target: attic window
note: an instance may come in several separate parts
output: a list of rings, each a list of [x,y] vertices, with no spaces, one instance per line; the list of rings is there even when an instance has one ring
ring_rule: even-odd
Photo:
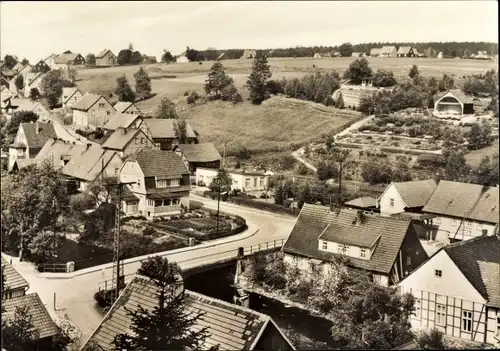
[[[105,108],[105,103],[99,103],[99,108]]]
[[[435,270],[435,276],[438,277],[442,277],[442,270]]]

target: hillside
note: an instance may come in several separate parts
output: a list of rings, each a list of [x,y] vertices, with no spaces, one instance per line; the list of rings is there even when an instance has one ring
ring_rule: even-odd
[[[242,146],[255,150],[270,150],[278,148],[289,148],[291,143],[302,143],[319,137],[348,122],[361,114],[355,112],[325,107],[321,105],[295,100],[285,100],[279,97],[275,97],[260,106],[245,103],[234,106],[227,102],[215,101],[187,109],[181,113],[201,135],[204,142],[213,142],[220,151],[226,139],[228,150],[234,150]]]

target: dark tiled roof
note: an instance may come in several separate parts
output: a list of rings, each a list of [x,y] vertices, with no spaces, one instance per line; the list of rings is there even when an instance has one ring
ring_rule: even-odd
[[[179,151],[181,151],[186,158],[188,162],[210,162],[214,161],[221,160],[221,156],[217,150],[212,143],[202,143],[200,144],[179,144],[178,147]]]
[[[148,126],[153,138],[176,138],[175,132],[175,128],[174,124],[175,120],[171,119],[164,119],[146,118],[144,120]],[[196,135],[193,130],[189,123],[186,123],[187,137],[192,138],[196,138]]]
[[[41,149],[49,139],[53,139],[57,138],[56,132],[52,123],[48,123],[36,122],[34,123],[22,123],[22,125],[26,139],[28,147],[35,149]],[[39,128],[39,133],[36,132],[36,127],[37,123]]]
[[[395,182],[393,183],[405,203],[409,208],[418,207],[422,207],[425,205],[436,188],[437,184],[432,178],[428,180],[424,180],[403,182]]]
[[[133,128],[125,128],[119,127],[112,133],[102,146],[105,148],[122,151],[137,134],[139,133],[143,134],[141,130]],[[146,134],[142,136],[146,139]]]
[[[500,308],[500,238],[496,235],[491,236],[484,236],[456,243],[445,247],[444,249],[457,266],[476,289],[488,302],[490,306]]]
[[[366,196],[368,197],[362,197],[354,199],[345,203],[346,206],[350,206],[364,208],[375,207],[376,205],[376,199],[372,197]]]
[[[29,306],[28,312],[32,317],[31,321],[35,329],[38,331],[40,339],[56,335],[58,331],[57,325],[55,324],[37,293],[33,293],[20,297],[9,299],[2,301],[5,315],[10,316],[15,312],[17,307],[24,307]]]
[[[8,263],[6,259],[2,255],[2,265],[5,282],[6,287],[10,290],[13,290],[23,288],[28,288],[29,286],[28,282]]]
[[[133,161],[137,161],[145,177],[156,177],[164,179],[169,179],[180,178],[186,174],[190,174],[181,158],[175,153],[176,152],[152,149],[141,149],[140,151],[130,157],[129,160]]]
[[[357,215],[355,210],[343,210],[338,213],[330,211],[329,207],[308,204],[304,204],[296,223],[283,248],[283,252],[327,261],[333,259],[334,254],[318,250],[319,243],[318,238],[330,224],[328,234],[334,242],[339,241],[348,244],[364,246],[372,244],[380,236],[370,260],[349,257],[350,265],[356,268],[388,274],[391,269],[405,237],[409,230],[411,221],[375,215],[364,214],[360,225],[353,224]]]
[[[123,113],[119,111],[115,104],[115,110],[116,108],[118,112],[115,113],[104,126],[103,128],[106,129],[111,130],[115,130],[121,127],[124,128],[128,128],[137,118],[141,118],[139,115],[135,114]]]
[[[97,94],[87,93],[81,98],[81,99],[78,103],[71,107],[73,109],[85,111],[88,111],[102,96]]]
[[[473,100],[463,92],[461,90],[456,89],[452,90],[449,90],[443,93],[436,95],[434,102],[440,99],[446,95],[446,94],[450,93],[462,103],[473,104]]]
[[[196,293],[185,289],[186,296],[186,310],[188,314],[203,313],[194,328],[198,330],[206,327],[209,335],[200,349],[207,349],[218,344],[220,350],[252,350],[266,326],[272,321],[270,317],[255,311]],[[149,279],[141,276],[136,276],[127,286],[87,343],[94,341],[105,350],[110,350],[114,348],[112,343],[114,336],[120,333],[130,333],[130,326],[131,320],[124,309],[136,310],[138,305],[148,310],[152,310],[158,303],[156,295],[157,289]]]
[[[436,214],[492,223],[499,223],[499,188],[495,187],[488,187],[480,185],[467,183],[462,183],[442,180],[438,185],[422,211]]]

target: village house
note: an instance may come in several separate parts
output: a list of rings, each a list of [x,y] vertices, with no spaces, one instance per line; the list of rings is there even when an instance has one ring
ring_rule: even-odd
[[[381,48],[372,48],[370,51],[370,56],[373,57],[378,57],[380,52]]]
[[[196,170],[198,167],[205,168],[210,168],[218,170],[221,165],[221,156],[217,150],[212,143],[201,143],[199,144],[180,144],[176,146],[173,150],[180,156],[189,170],[192,176],[196,176]]]
[[[66,54],[61,54],[54,57],[53,58],[53,64],[50,69],[57,69],[59,68],[66,69],[70,67],[78,68],[79,67],[84,66],[86,62],[84,57],[81,54],[77,53],[64,53]]]
[[[21,169],[32,164],[37,165],[41,165],[44,161],[48,160],[56,171],[62,169],[69,161],[72,157],[83,153],[86,147],[86,144],[69,142],[58,139],[51,139],[47,141],[43,147],[38,153],[35,158],[27,160],[16,160],[14,169]]]
[[[109,49],[105,49],[99,53],[95,58],[96,58],[96,66],[101,67],[112,67],[117,65],[117,58],[115,54],[110,50]]]
[[[1,260],[2,264],[2,269],[3,277],[5,284],[3,287],[3,292],[2,301],[9,299],[16,298],[24,296],[29,288],[29,284],[6,259],[2,256]]]
[[[41,102],[33,101],[26,99],[15,99],[11,101],[11,108],[15,110],[16,112],[21,111],[33,112],[39,116],[39,122],[47,121],[51,121],[51,114],[47,109]]]
[[[144,121],[148,127],[151,138],[157,147],[158,147],[162,150],[171,150],[178,143],[177,138],[175,131],[175,125],[176,121],[172,119],[164,119],[148,118],[144,118]],[[189,124],[190,123],[186,123],[187,143],[198,143],[198,139],[197,135]]]
[[[42,73],[28,73],[26,76],[24,83],[24,97],[28,98],[29,96],[30,98],[31,90],[33,89],[37,89],[41,95],[42,91],[41,84],[42,81],[43,75]]]
[[[397,57],[419,57],[419,54],[416,48],[409,46],[400,46],[397,52]]]
[[[432,225],[437,229],[437,234],[446,237],[451,241],[462,240],[468,240],[480,236],[489,236],[494,234],[499,222],[499,187],[488,187],[480,185],[468,183],[463,183],[441,180],[424,207],[421,212],[436,216],[432,220]]]
[[[17,94],[14,93],[10,91],[7,87],[1,85],[0,90],[0,101],[1,113],[7,113],[7,111],[10,107],[10,100],[17,97]]]
[[[75,105],[81,100],[84,95],[83,94],[78,88],[74,87],[65,87],[63,88],[62,99],[62,106],[66,108],[67,107],[71,108]]]
[[[420,212],[427,202],[438,185],[432,178],[427,180],[400,182],[393,182],[386,188],[384,192],[377,200],[377,206],[380,210],[381,215],[389,216],[395,214],[399,214],[405,212],[412,212],[416,213]]]
[[[141,115],[142,113],[138,107],[132,102],[128,102],[118,101],[114,106],[115,110],[120,113],[126,113],[137,114]]]
[[[264,171],[246,170],[227,170],[227,172],[232,179],[231,190],[238,190],[246,193],[259,195],[268,190],[268,176]],[[197,185],[202,186],[209,186],[218,173],[218,169],[197,167],[195,179]]]
[[[116,111],[106,98],[101,95],[86,93],[78,102],[71,107],[73,114],[73,125],[84,127],[91,126],[101,127],[105,125]]]
[[[397,50],[395,46],[383,46],[378,52],[378,56],[387,58],[390,57],[397,57]]]
[[[181,213],[182,208],[189,209],[190,176],[189,172],[181,158],[175,152],[150,149],[142,149],[131,156],[125,161],[120,171],[120,181],[125,183],[130,182],[136,182],[131,185],[127,185],[128,189],[135,197],[124,200],[123,208],[126,214],[140,214],[149,218],[167,215],[176,215]]]
[[[186,294],[186,312],[190,318],[194,311],[202,313],[200,317],[195,323],[195,330],[206,327],[208,335],[198,349],[207,350],[212,347],[217,347],[221,350],[295,350],[294,346],[276,324],[271,317],[247,308],[216,299],[185,289],[182,283],[178,283],[170,291],[177,296],[181,294]],[[94,345],[103,350],[109,350],[114,349],[113,339],[117,333],[130,333],[131,318],[126,310],[136,311],[139,305],[149,311],[158,306],[158,289],[150,279],[137,274],[125,288],[83,348],[84,351],[87,346]]]
[[[329,262],[333,260],[335,256],[344,255],[349,259],[349,266],[354,270],[369,274],[374,282],[382,286],[392,286],[408,275],[428,258],[417,236],[412,220],[398,219],[369,214],[360,210],[345,209],[334,211],[327,207],[305,203],[302,209],[296,223],[283,247],[285,263],[296,264],[302,271],[310,271],[315,270],[325,273],[331,269]]]
[[[313,58],[317,59],[315,58],[321,58],[322,57],[320,53],[315,53],[313,56]]]
[[[411,293],[415,298],[415,312],[411,319],[412,328],[416,330],[428,330],[434,328],[438,329],[447,336],[500,347],[500,236],[496,235],[485,237],[479,237],[466,241],[452,244],[440,249],[428,260],[398,284],[398,288],[401,293]]]
[[[34,159],[38,153],[49,139],[57,138],[56,132],[52,123],[46,123],[36,122],[34,123],[21,123],[19,127],[13,144],[9,145],[9,160],[8,169],[11,170],[16,159]]]
[[[48,58],[43,59],[43,63],[44,62],[48,65],[50,69],[54,69],[58,68],[55,63],[54,60],[54,58],[57,56],[54,54],[52,54],[47,57]]]
[[[443,115],[456,115],[460,116],[463,115],[474,114],[474,104],[472,98],[469,97],[460,90],[449,90],[440,94],[435,97],[434,102],[434,115],[438,116]]]
[[[131,128],[122,128],[120,127],[115,130],[106,140],[102,145],[103,148],[115,151],[120,155],[120,157],[124,158],[136,152],[137,150],[145,148],[151,148],[155,147],[153,141],[145,134],[143,130],[139,129]]]
[[[352,52],[351,57],[356,57],[358,58],[363,56],[363,53],[359,52]]]
[[[256,50],[244,50],[243,54],[241,58],[242,59],[252,59],[256,57],[257,55],[257,54]]]
[[[189,62],[189,61],[186,55],[186,52],[185,52],[181,53],[182,54],[176,56],[175,59],[176,57],[176,62],[179,63],[185,63]]]
[[[142,129],[146,135],[150,137],[149,132],[147,125],[141,115],[137,114],[125,113],[117,111],[117,112],[113,114],[109,120],[103,127],[104,130],[108,132],[112,132],[120,128],[125,128],[125,129],[129,128]]]
[[[40,60],[37,64],[34,65],[34,71],[42,73],[45,73],[51,70],[51,66],[44,60]]]

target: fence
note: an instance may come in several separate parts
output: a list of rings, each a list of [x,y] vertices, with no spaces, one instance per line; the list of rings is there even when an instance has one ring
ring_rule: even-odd
[[[242,253],[241,248],[228,250],[210,254],[197,256],[192,258],[176,261],[184,270],[194,268],[197,266],[190,267],[186,267],[190,262],[201,259],[205,259],[198,266],[213,264],[222,261],[226,261],[229,259],[237,259],[241,253],[245,256],[251,255],[255,253],[277,248],[281,248],[283,246],[285,239],[280,239],[243,247]],[[108,279],[100,282],[98,286],[99,291],[111,289],[112,285],[112,279]],[[124,274],[125,283],[128,283],[135,276],[136,272]],[[122,267],[127,265],[134,262],[124,263]],[[169,256],[168,252],[160,257]],[[217,257],[215,260],[210,260],[211,257]]]

